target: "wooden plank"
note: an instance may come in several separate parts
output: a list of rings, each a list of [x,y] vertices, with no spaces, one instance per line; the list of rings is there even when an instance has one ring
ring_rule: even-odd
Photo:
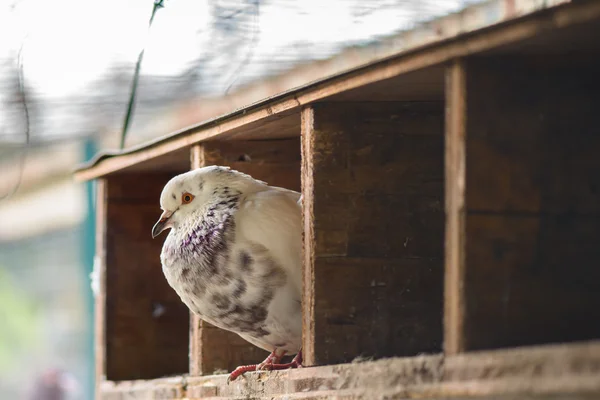
[[[566,224],[564,219],[550,215],[525,217],[499,214],[495,215],[471,215],[467,218],[468,248],[467,252],[468,268],[465,285],[467,292],[465,331],[467,338],[466,345],[468,349],[484,349],[582,340],[600,338],[600,290],[598,264],[600,253],[597,243],[600,236],[600,218],[572,218]]]
[[[95,391],[95,397],[100,399],[100,385],[106,378],[106,238],[107,216],[107,186],[106,179],[100,179],[96,181],[96,215],[95,252],[94,269],[97,275],[98,283],[98,291],[95,295],[94,334],[95,379],[96,384]]]
[[[314,288],[317,296],[318,311],[315,323],[317,360],[324,360],[328,363],[350,362],[359,357],[374,358],[415,355],[421,353],[438,353],[442,347],[442,329],[441,302],[443,277],[440,259],[418,258],[413,259],[326,257],[318,259]],[[430,306],[423,305],[427,301],[431,302]],[[342,345],[336,344],[343,337]]]
[[[101,396],[96,397],[96,400],[146,400],[150,399],[155,400],[161,400],[186,399],[185,383],[182,377],[174,378],[163,378],[148,380],[125,381],[117,382],[106,381],[100,384]]]
[[[260,141],[206,142],[191,147],[192,169],[210,165],[222,165],[249,174],[274,186],[285,187],[294,190],[300,190],[300,144],[297,138],[282,140]],[[192,314],[190,318],[191,322],[190,331],[190,375],[212,374],[216,371],[231,371],[240,365],[254,364],[262,361],[267,355],[264,351],[247,342],[237,334],[219,329]]]
[[[172,175],[156,174],[127,174],[111,176],[106,181],[106,199],[107,203],[106,220],[106,306],[104,314],[106,321],[106,380],[153,378],[187,372],[188,366],[188,310],[165,280],[160,263],[160,253],[163,241],[151,239],[151,228],[160,214],[159,199],[163,187]]]
[[[465,167],[466,103],[466,74],[464,61],[456,60],[447,69],[446,110],[445,171],[445,196],[446,218],[445,245],[444,331],[444,353],[449,354],[456,354],[464,351],[464,304],[465,244]]]
[[[510,350],[464,353],[460,355],[446,357],[439,355],[389,359],[365,362],[323,366],[282,371],[245,374],[246,378],[227,384],[227,375],[200,377],[181,377],[148,381],[102,383],[103,400],[184,398],[191,399],[237,399],[242,398],[265,399],[281,398],[296,399],[318,399],[333,398],[356,399],[405,398],[441,399],[501,399],[505,400],[532,399],[596,399],[600,394],[600,342],[592,342],[553,346],[529,347]]]
[[[196,144],[190,147],[190,166],[192,170],[207,165],[204,158],[204,148],[202,144]]]
[[[493,92],[496,96],[484,104],[478,103],[470,116],[470,132],[467,151],[476,158],[477,168],[468,169],[467,178],[474,188],[467,193],[468,210],[480,212],[496,212],[595,215],[600,214],[600,164],[597,157],[600,146],[597,124],[597,109],[594,105],[599,99],[600,82],[596,74],[599,62],[558,67],[554,65],[543,67],[527,58],[521,60],[505,57],[475,62],[471,95],[479,102]],[[499,111],[507,117],[499,117]]]
[[[465,348],[469,350],[600,338],[600,251],[597,244],[600,239],[600,142],[596,104],[600,102],[599,60],[582,65],[541,66],[527,59],[491,58],[470,61],[467,88],[469,98],[467,152],[468,156],[466,232],[467,236],[465,290],[466,299]]]
[[[370,103],[320,103],[303,111],[303,132],[304,286],[303,290],[305,355],[308,365],[347,362],[358,356],[382,357],[440,351],[442,338],[443,249],[443,105],[439,103]]]
[[[287,139],[275,140],[232,141],[224,142],[206,142],[204,145],[205,165],[210,165],[218,163],[225,163],[229,166],[236,163],[246,163],[246,165],[284,164],[289,163],[300,163],[299,117],[298,119],[298,131],[295,137]]]
[[[193,322],[197,324],[195,337],[197,352],[191,360],[190,367],[194,366],[194,371],[190,370],[190,375],[207,375],[230,372],[240,365],[247,365],[259,363],[265,359],[267,355],[265,351],[249,343],[233,332],[226,331],[218,328],[194,316]]]
[[[299,113],[302,106],[354,89],[392,78],[407,73],[442,64],[455,58],[480,53],[512,44],[518,44],[545,34],[600,19],[600,4],[596,2],[575,2],[570,4],[525,17],[508,24],[500,24],[485,30],[474,32],[468,36],[444,41],[388,58],[360,68],[268,99],[214,120],[175,133],[123,156],[105,159],[94,166],[78,170],[75,175],[78,180],[89,180],[189,146],[195,143],[216,138],[223,140],[235,135],[236,139],[244,139],[243,131],[257,126],[266,126],[283,117]],[[278,137],[278,129],[268,130],[259,137],[268,138]],[[355,100],[365,100],[358,96]]]
[[[302,348],[303,352],[303,364],[307,366],[316,366],[315,341],[316,336],[315,327],[315,272],[314,265],[316,239],[314,225],[314,176],[315,146],[314,111],[312,107],[305,107],[302,111],[301,119],[302,135],[301,147],[302,157],[301,171],[302,199],[303,243],[303,286],[302,290],[303,322]]]

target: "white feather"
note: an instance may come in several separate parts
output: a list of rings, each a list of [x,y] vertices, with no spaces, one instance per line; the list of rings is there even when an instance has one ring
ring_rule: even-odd
[[[248,341],[266,350],[272,351],[278,349],[294,355],[300,349],[302,328],[301,303],[301,286],[302,278],[301,263],[302,245],[301,196],[297,192],[277,187],[272,187],[245,174],[227,169],[226,173],[218,167],[204,167],[175,177],[165,187],[161,196],[161,208],[171,213],[169,225],[173,229],[166,240],[162,255],[163,270],[170,285],[178,292],[185,303],[207,321],[221,328],[235,330],[224,321],[218,320],[214,305],[209,300],[216,291],[223,293],[235,291],[235,282],[244,279],[247,283],[247,290],[237,299],[242,303],[253,304],[264,295],[266,288],[263,276],[272,268],[273,262],[285,272],[285,283],[276,288],[267,309],[267,316],[264,322],[269,334],[255,337],[248,333],[236,332]],[[235,221],[234,243],[228,243],[233,278],[229,286],[207,287],[203,296],[190,290],[191,275],[183,277],[181,273],[182,268],[197,267],[192,258],[170,259],[166,248],[176,248],[202,220],[207,221],[218,217],[216,210],[213,215],[207,210],[215,208],[215,202],[222,201],[215,198],[215,193],[221,193],[226,189],[231,192],[240,193],[239,206],[232,214]],[[235,255],[247,253],[254,262],[252,271],[242,271],[235,261]],[[190,204],[181,204],[182,193],[192,193],[195,197]],[[199,244],[201,238],[195,237],[191,241]]]

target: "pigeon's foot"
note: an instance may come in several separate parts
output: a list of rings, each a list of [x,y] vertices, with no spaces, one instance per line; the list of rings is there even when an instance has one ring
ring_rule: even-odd
[[[231,381],[233,381],[237,379],[237,378],[247,372],[257,371],[256,370],[259,364],[253,364],[255,365],[240,366],[235,369],[229,376],[227,380],[228,385]]]
[[[257,365],[256,371],[257,370],[265,370],[272,369],[269,367],[275,364],[278,364],[281,359],[285,354],[285,350],[281,354],[277,354],[277,349],[275,349],[264,361]]]
[[[302,354],[300,350],[298,353],[293,359],[290,363],[280,364],[271,364],[266,367],[270,370],[280,370],[294,368],[302,368]]]
[[[227,382],[228,383],[235,380],[246,372],[265,370],[280,370],[294,368],[302,368],[302,353],[300,350],[291,362],[282,364],[278,363],[285,353],[278,355],[274,350],[262,363],[258,364],[237,367],[229,376]]]

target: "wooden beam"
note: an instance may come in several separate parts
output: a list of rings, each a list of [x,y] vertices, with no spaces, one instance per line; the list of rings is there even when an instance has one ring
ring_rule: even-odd
[[[301,143],[302,161],[301,173],[302,199],[303,241],[303,285],[302,294],[303,316],[303,339],[302,344],[304,365],[309,366],[316,365],[315,346],[315,282],[314,259],[315,255],[314,204],[314,153],[315,149],[314,112],[313,107],[305,107],[302,111],[301,117],[302,137]]]
[[[472,33],[468,37],[460,36],[399,54],[343,74],[270,98],[224,116],[178,132],[118,157],[106,158],[95,165],[78,170],[75,174],[77,180],[89,180],[186,147],[198,142],[217,139],[222,140],[234,136],[238,139],[249,139],[242,133],[250,128],[254,130],[258,126],[267,126],[282,118],[299,113],[303,106],[352,89],[378,82],[406,73],[442,64],[458,57],[463,57],[527,40],[548,32],[585,23],[600,18],[600,3],[592,1],[582,1],[551,9],[507,23],[501,24]],[[276,129],[261,137],[265,138],[273,138],[277,133]]]
[[[196,144],[190,147],[190,165],[192,170],[205,166],[206,164],[204,156],[204,146],[201,144]]]
[[[94,353],[95,357],[95,366],[96,398],[101,399],[99,391],[101,383],[106,379],[106,234],[107,212],[107,194],[106,179],[100,179],[96,181],[96,221],[95,248],[94,271],[98,280],[98,291],[95,295],[95,324],[94,331],[95,349]]]
[[[464,61],[459,59],[452,62],[447,71],[446,131],[445,150],[445,194],[446,214],[445,255],[444,334],[444,350],[446,354],[456,354],[464,351],[464,326],[465,310],[464,287],[465,265],[465,184],[466,152],[465,148],[466,116],[466,74]]]

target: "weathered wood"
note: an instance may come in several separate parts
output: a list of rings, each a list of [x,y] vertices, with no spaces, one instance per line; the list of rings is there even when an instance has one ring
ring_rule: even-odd
[[[210,165],[220,163],[224,163],[229,166],[238,163],[243,163],[248,166],[253,165],[300,163],[300,142],[298,133],[294,138],[278,140],[231,141],[221,142],[207,142],[200,145],[204,149],[205,165]],[[297,128],[299,129],[300,117],[298,116]]]
[[[497,400],[538,399],[554,400],[563,399],[591,400],[600,396],[600,343],[593,342],[553,346],[529,347],[510,350],[477,352],[445,357],[440,355],[406,358],[397,358],[375,361],[279,371],[246,374],[246,378],[227,384],[227,375],[188,378],[183,377],[145,381],[113,383],[107,382],[102,383],[103,400],[148,399],[238,399],[242,398],[265,399],[281,398],[294,399],[320,399],[333,398],[356,399],[407,398],[440,399],[493,399]]]
[[[343,96],[343,100],[362,101],[369,99],[372,89],[369,85],[405,74],[442,64],[455,58],[497,49],[520,52],[524,43],[547,36],[562,34],[562,51],[568,51],[573,45],[573,40],[569,40],[568,28],[595,21],[600,17],[600,3],[592,1],[581,1],[521,18],[509,24],[498,24],[488,29],[476,31],[458,40],[447,40],[456,34],[443,31],[439,42],[401,53],[391,58],[378,61],[350,72],[309,85],[260,102],[222,117],[176,133],[160,141],[156,141],[142,149],[119,157],[104,159],[96,165],[80,169],[76,174],[77,179],[86,180],[95,178],[159,157],[176,150],[186,149],[192,144],[207,140],[226,140],[233,137],[240,139],[281,137],[282,133],[277,126],[280,119],[284,120],[286,135],[292,135],[296,126],[290,127],[288,118],[291,114],[295,119],[303,106],[358,88],[364,88],[367,92],[357,91],[352,98]],[[533,46],[535,51],[558,51],[556,41],[548,40]],[[585,35],[586,40],[594,35]],[[245,136],[245,132],[250,132],[250,137]]]
[[[443,108],[441,103],[321,103],[303,111],[303,179],[305,239],[304,293],[305,333],[304,343],[307,363],[322,364],[347,362],[358,356],[381,357],[439,351],[442,345],[443,237]]]
[[[94,336],[95,380],[96,384],[95,391],[95,398],[100,399],[100,388],[99,383],[106,379],[106,238],[107,216],[107,190],[106,179],[100,179],[96,181],[96,202],[95,251],[94,268],[98,281],[98,291],[95,295],[94,330]]]
[[[600,63],[544,68],[534,64],[513,59],[495,58],[488,60],[472,60],[469,64],[467,84],[468,101],[467,142],[467,211],[466,228],[467,238],[465,288],[466,298],[465,349],[480,349],[600,338],[600,196],[600,134],[597,105],[600,101],[600,80],[597,73]]]
[[[283,140],[261,141],[211,142],[192,146],[191,151],[192,168],[197,168],[209,165],[218,165],[227,166],[273,185],[300,191],[300,144],[297,138]],[[247,342],[237,334],[219,329],[191,314],[190,341],[190,375],[212,374],[216,371],[231,371],[240,365],[253,364],[260,362],[267,356],[266,352]]]
[[[104,382],[99,385],[102,394],[101,397],[96,397],[96,400],[163,400],[186,399],[185,381],[183,377],[176,377],[174,378],[162,378],[150,380],[123,381],[121,382]]]
[[[162,272],[160,261],[161,239],[151,239],[151,228],[160,214],[159,203],[160,194],[165,184],[172,175],[156,174],[126,174],[106,177],[106,226],[105,241],[106,261],[105,308],[104,317],[106,321],[105,335],[106,351],[106,379],[111,380],[153,378],[187,372],[188,325],[189,321],[187,309],[167,282]]]
[[[314,223],[314,200],[315,184],[314,177],[315,143],[314,120],[314,108],[307,107],[302,110],[301,121],[301,150],[302,154],[301,173],[302,197],[303,243],[303,271],[302,275],[303,283],[302,293],[303,317],[303,335],[302,339],[303,363],[306,367],[316,365],[316,348],[315,341],[316,337],[315,324],[315,249],[316,241]]]
[[[466,76],[465,65],[462,60],[456,60],[447,68],[446,99],[445,177],[445,202],[446,216],[445,249],[444,330],[444,350],[446,354],[457,354],[464,350],[464,333],[463,329],[465,314],[464,303],[465,245],[465,166],[466,94]]]
[[[220,329],[202,320],[196,316],[192,316],[193,326],[192,331],[194,334],[191,339],[195,344],[194,352],[190,354],[190,375],[194,376],[230,372],[240,365],[246,365],[259,363],[265,359],[267,355],[265,351],[249,343],[236,334],[231,332]]]

